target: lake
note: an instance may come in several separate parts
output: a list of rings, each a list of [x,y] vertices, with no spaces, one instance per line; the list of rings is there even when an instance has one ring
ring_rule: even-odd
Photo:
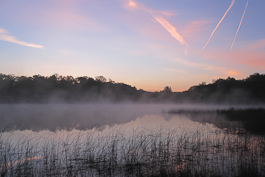
[[[138,104],[0,104],[1,133],[0,138],[1,152],[0,167],[2,176],[136,176],[237,176],[251,174],[264,175],[265,155],[265,140],[263,130],[263,124],[257,122],[257,126],[249,126],[248,118],[244,119],[233,119],[240,109],[257,108],[246,106],[233,106],[207,105]],[[230,115],[216,110],[229,110],[233,113],[232,120]]]

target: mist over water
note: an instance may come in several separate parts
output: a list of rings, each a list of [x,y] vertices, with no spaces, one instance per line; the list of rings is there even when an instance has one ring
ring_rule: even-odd
[[[1,120],[0,129],[1,131],[22,130],[31,130],[36,132],[44,130],[54,131],[59,130],[67,130],[69,131],[73,129],[82,130],[86,130],[94,128],[97,128],[108,125],[112,126],[113,125],[124,124],[145,116],[156,115],[160,115],[164,121],[169,120],[172,115],[168,115],[167,112],[172,109],[181,110],[207,110],[228,109],[232,106],[218,105],[187,105],[165,104],[0,104]],[[205,122],[211,123],[218,127],[223,128],[227,127],[229,123],[224,127],[223,126],[224,119],[216,118],[216,115],[188,115],[187,117],[194,121]],[[244,108],[251,108],[248,106],[234,106],[235,109]],[[220,124],[217,123],[219,120]]]
[[[0,105],[1,117],[2,122],[1,127],[2,129],[6,128],[7,129],[13,128],[21,130],[27,130],[25,129],[36,131],[47,130],[54,131],[57,129],[72,130],[73,128],[81,130],[90,129],[104,125],[109,125],[126,123],[144,115],[156,114],[160,114],[165,111],[173,107],[169,105],[154,105],[132,104],[10,104],[4,104]]]

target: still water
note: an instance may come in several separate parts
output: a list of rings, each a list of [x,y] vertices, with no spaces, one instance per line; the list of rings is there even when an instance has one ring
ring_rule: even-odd
[[[53,132],[60,130],[70,131],[74,129],[81,130],[87,130],[95,128],[102,130],[104,126],[124,125],[127,126],[143,125],[152,128],[163,126],[170,126],[170,128],[177,128],[181,126],[190,127],[193,123],[195,127],[200,124],[194,122],[186,116],[178,116],[165,113],[172,109],[204,110],[228,109],[231,106],[226,106],[192,105],[182,105],[148,104],[11,104],[2,104],[0,107],[0,118],[1,122],[0,126],[0,130],[5,132],[17,130],[23,131],[30,130],[34,132],[39,132],[45,130]],[[209,119],[213,125],[216,119]],[[200,122],[199,116],[196,120],[196,122]],[[205,117],[200,120],[205,122]]]
[[[249,130],[245,129],[245,124],[240,121],[232,121],[223,116],[210,111],[220,109],[228,109],[232,106],[208,105],[182,105],[148,104],[11,104],[1,104],[0,109],[0,132],[1,157],[0,162],[1,173],[6,172],[7,176],[12,176],[17,169],[22,173],[34,174],[38,173],[42,176],[117,176],[150,176],[164,173],[168,175],[177,174],[195,175],[199,173],[204,173],[222,176],[234,176],[242,173],[242,164],[245,164],[244,168],[252,168],[260,174],[264,174],[264,161],[265,143],[263,135],[252,134]],[[172,109],[177,110],[190,110],[183,114],[171,114],[167,112]],[[17,167],[26,164],[24,171]],[[247,108],[243,106],[239,107],[234,106],[234,109]],[[193,113],[194,110],[201,110],[201,113]],[[28,162],[31,166],[27,166]]]

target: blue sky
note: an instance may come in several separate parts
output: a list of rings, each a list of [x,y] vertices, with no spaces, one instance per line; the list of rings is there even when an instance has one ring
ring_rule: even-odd
[[[265,11],[265,0],[259,0],[180,0],[56,0],[23,0],[0,1],[0,73],[30,76],[37,74],[48,76],[56,73],[60,75],[85,76],[95,77],[100,75],[118,82],[123,82],[144,90],[155,91],[160,91],[166,86],[171,86],[174,91],[181,91],[186,90],[191,86],[203,82],[211,83],[213,79],[232,77],[239,79],[244,78],[256,72],[264,73],[265,67],[265,25],[264,21]]]

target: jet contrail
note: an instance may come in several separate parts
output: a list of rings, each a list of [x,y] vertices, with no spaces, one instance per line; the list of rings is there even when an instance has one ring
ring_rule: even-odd
[[[239,25],[235,36],[233,42],[231,46],[231,50],[233,46],[236,38],[239,30],[241,26],[241,24],[242,22],[247,8],[249,0],[247,0],[247,1],[244,12],[243,13],[241,20]]]
[[[203,48],[204,49],[206,47],[214,33],[219,26],[220,24],[223,20],[229,11],[232,7],[235,2],[235,0],[232,0],[232,1],[229,7],[219,22],[211,34],[211,35],[207,42]]]
[[[173,26],[166,20],[162,17],[156,16],[153,15],[153,16],[156,20],[158,22],[168,31],[171,35],[183,45],[186,45],[188,48],[188,45],[184,40],[182,36],[178,33],[176,28]]]

